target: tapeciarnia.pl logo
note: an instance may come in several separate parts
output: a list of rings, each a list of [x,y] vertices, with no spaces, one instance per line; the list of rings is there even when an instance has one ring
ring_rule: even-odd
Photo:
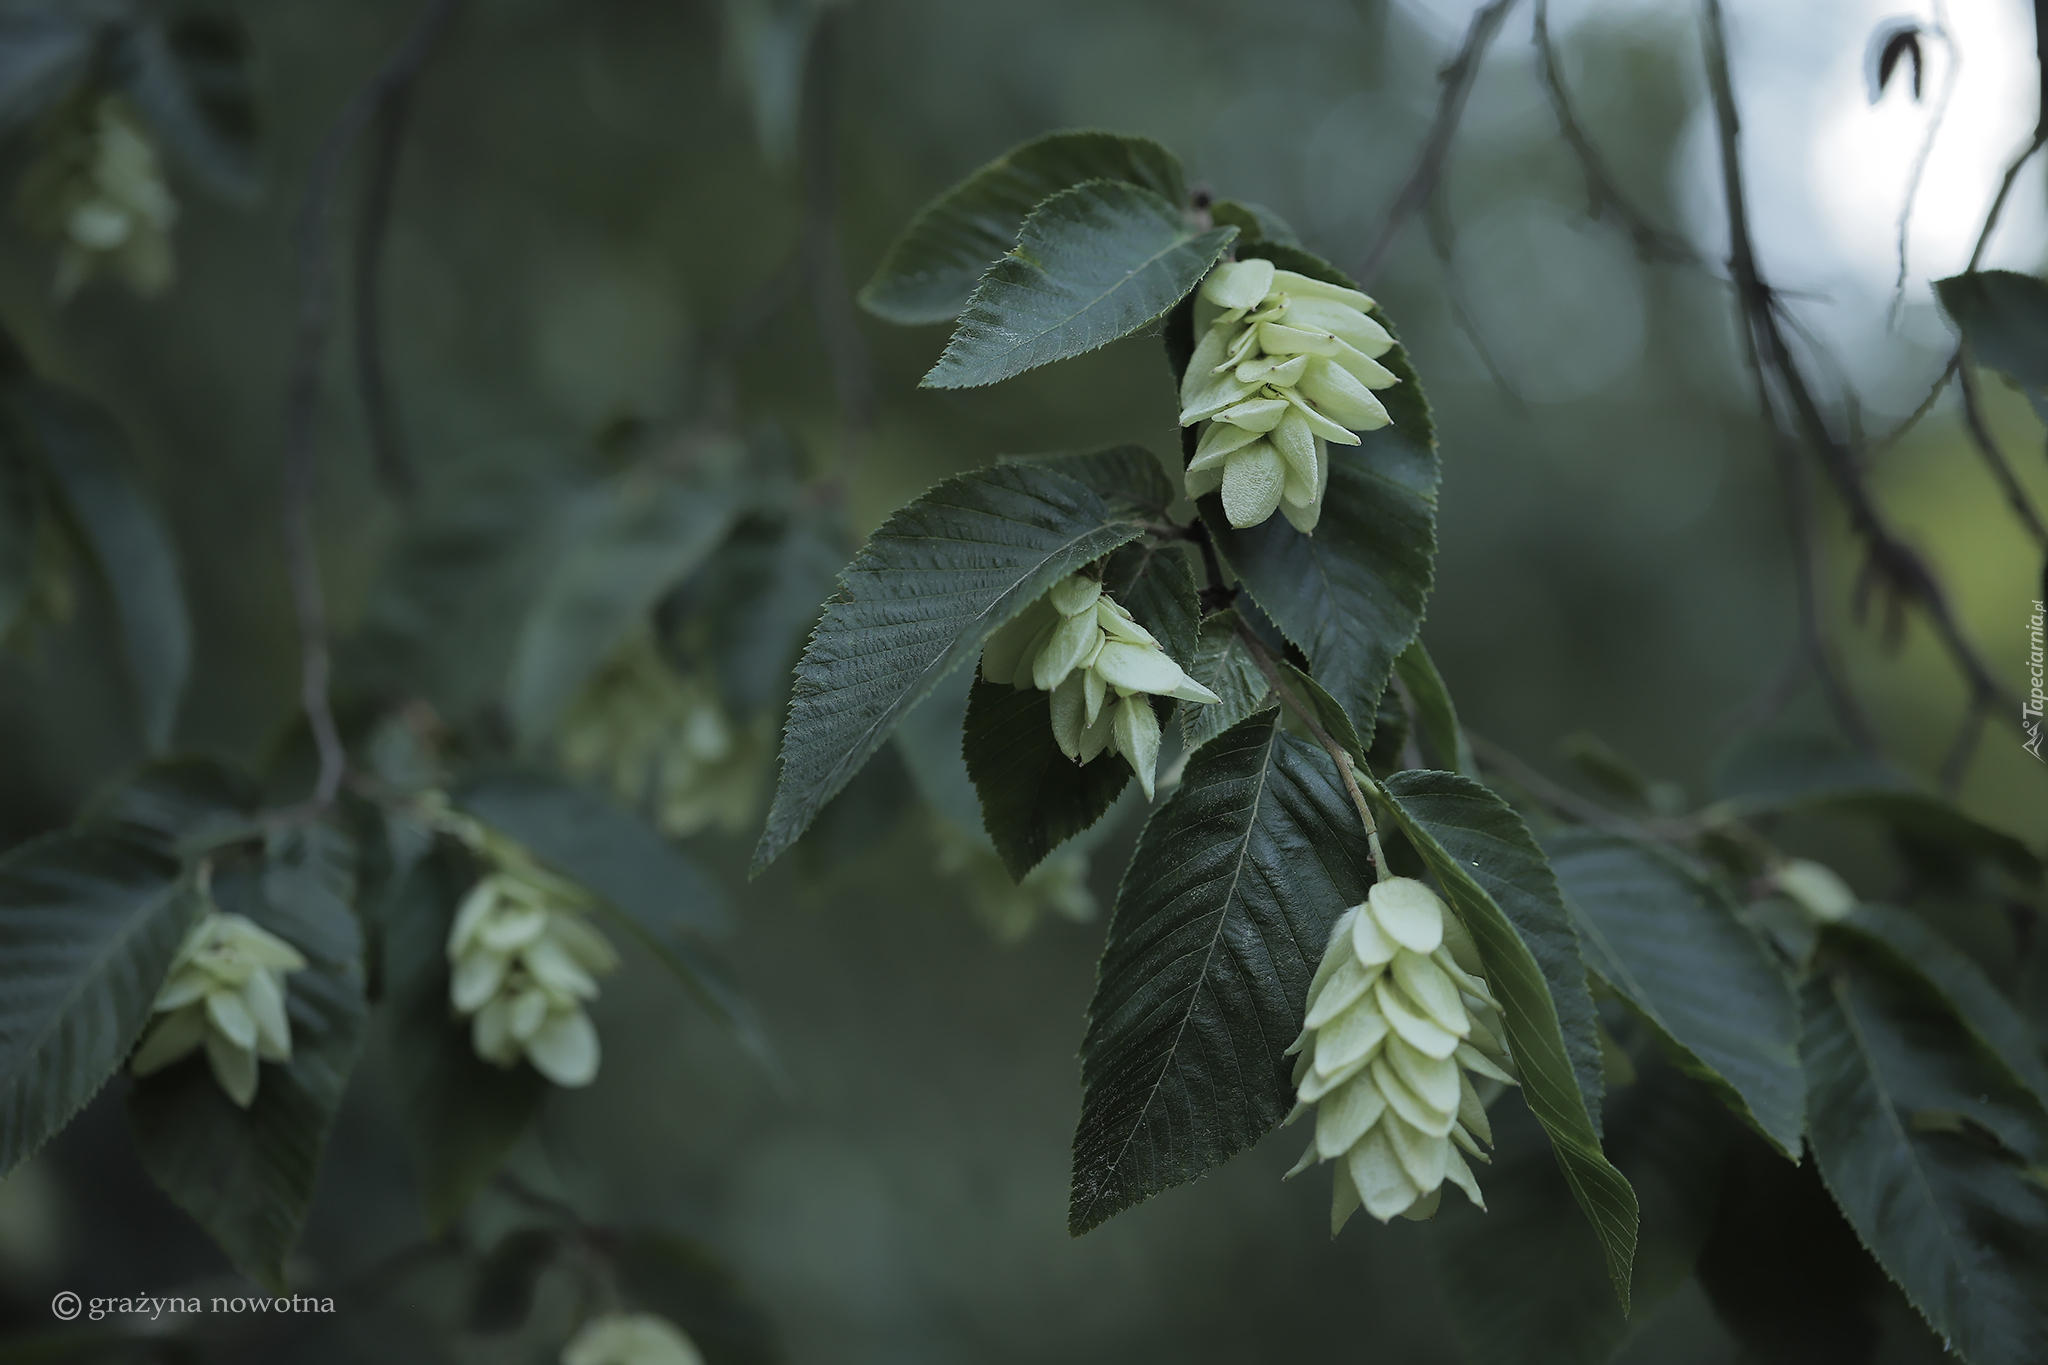
[[[2042,748],[2044,706],[2048,706],[2048,694],[2044,694],[2044,602],[2035,600],[2029,626],[2030,648],[2027,661],[2031,682],[2030,692],[2022,707],[2022,725],[2027,737],[2022,747],[2038,760],[2045,761]]]

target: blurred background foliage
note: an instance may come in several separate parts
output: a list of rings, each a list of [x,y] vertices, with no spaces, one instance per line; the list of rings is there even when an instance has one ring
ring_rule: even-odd
[[[1220,193],[1270,205],[1339,265],[1359,258],[1411,164],[1467,11],[1378,0],[1050,0],[1025,8],[918,0],[491,0],[465,8],[417,89],[384,280],[386,357],[419,490],[403,501],[378,484],[342,337],[319,412],[317,526],[348,709],[415,693],[455,717],[495,695],[574,493],[637,459],[838,476],[855,535],[936,480],[996,456],[1131,441],[1176,450],[1173,385],[1156,343],[1137,339],[986,392],[917,389],[945,334],[855,321],[846,298],[915,205],[1010,144],[1052,127],[1099,126],[1156,136]],[[1291,1138],[1072,1241],[1063,1226],[1078,1035],[1112,877],[1137,821],[1110,832],[1089,887],[1068,867],[1053,915],[1030,932],[974,869],[894,759],[878,764],[795,858],[746,883],[746,834],[693,839],[741,910],[738,967],[789,1075],[787,1096],[643,960],[631,962],[596,1010],[608,1060],[593,1089],[554,1095],[513,1168],[601,1222],[663,1225],[720,1250],[771,1313],[793,1360],[856,1362],[1458,1358],[1431,1257],[1455,1254],[1462,1218],[1325,1235],[1321,1186],[1279,1183]],[[1586,185],[1543,100],[1523,11],[1489,55],[1451,159],[1440,220],[1411,224],[1371,282],[1428,381],[1444,447],[1440,572],[1425,637],[1473,729],[1563,776],[1562,738],[1587,730],[1704,800],[1721,752],[1754,733],[1827,727],[1810,687],[1768,716],[1761,705],[1794,649],[1794,594],[1780,499],[1719,268],[1640,262],[1622,230],[1586,216]],[[337,110],[416,18],[411,2],[268,0],[235,5],[254,60],[260,194],[246,205],[209,194],[174,161],[176,284],[152,301],[103,280],[59,301],[51,245],[21,222],[0,229],[0,314],[41,371],[104,402],[126,425],[183,560],[197,647],[178,743],[258,761],[294,730],[298,658],[278,525],[287,365],[298,296],[290,224],[313,149]],[[0,1301],[8,1327],[45,1326],[48,1294],[166,1292],[228,1274],[219,1254],[145,1180],[111,1093],[0,1193]],[[1582,117],[1651,217],[1715,250],[1687,152],[1704,96],[1690,6],[1561,4],[1553,21]],[[73,619],[0,665],[0,838],[62,826],[88,793],[142,756],[101,599],[81,592]],[[1944,405],[1871,469],[1872,483],[1944,574],[1975,637],[2015,681],[2041,565]],[[418,1238],[417,1204],[388,1096],[366,1064],[334,1139],[298,1273],[310,1283],[342,1283]],[[1826,608],[1887,748],[1930,779],[1962,713],[1963,687],[1917,621],[1896,646],[1852,616],[1853,546],[1828,527]],[[2048,777],[1996,720],[1960,794],[1971,813],[2032,840],[2048,815]],[[412,1359],[413,1325],[459,1318],[465,1289],[435,1276],[290,1355]],[[1909,412],[1947,357],[1922,289],[1899,332],[1864,338],[1896,381],[1868,399],[1874,428]],[[1728,1362],[1737,1352],[1691,1285],[1643,1321],[1627,1360]],[[1820,821],[1783,834],[1877,896],[1899,872],[1876,844]],[[2018,395],[1987,385],[1993,420],[2037,501],[2048,501],[2039,424]],[[1889,1303],[1886,1360],[1933,1351],[1905,1308]],[[480,1349],[479,1359],[540,1358],[545,1332]],[[821,241],[838,256],[841,298],[810,287],[818,263]],[[1997,953],[2005,927],[1987,919],[1972,945]]]

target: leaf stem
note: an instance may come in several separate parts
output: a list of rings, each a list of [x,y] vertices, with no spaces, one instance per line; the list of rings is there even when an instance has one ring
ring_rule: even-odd
[[[1376,822],[1357,778],[1350,753],[1328,733],[1310,708],[1289,689],[1264,643],[1240,620],[1236,630],[1274,693],[1332,759],[1353,802],[1367,836],[1376,881],[1386,878],[1387,868]]]

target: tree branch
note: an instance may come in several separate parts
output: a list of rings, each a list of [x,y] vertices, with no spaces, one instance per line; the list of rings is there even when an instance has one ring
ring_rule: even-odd
[[[1408,179],[1397,194],[1375,238],[1360,259],[1354,275],[1368,286],[1396,237],[1407,222],[1437,191],[1448,152],[1476,79],[1485,50],[1492,44],[1516,0],[1493,0],[1476,11],[1459,52],[1440,74],[1441,87],[1436,113]]]
[[[293,230],[300,277],[300,304],[287,399],[285,476],[282,515],[288,575],[299,630],[301,658],[301,701],[319,756],[319,771],[310,803],[316,810],[331,804],[348,767],[329,697],[330,661],[325,603],[311,521],[315,476],[314,418],[319,394],[321,364],[332,314],[329,266],[330,213],[349,150],[387,102],[409,85],[463,0],[430,0],[402,44],[342,110],[317,152]]]
[[[1868,489],[1856,453],[1833,433],[1782,327],[1774,294],[1760,274],[1749,223],[1739,151],[1740,125],[1730,75],[1721,0],[1703,0],[1703,33],[1710,87],[1714,103],[1730,238],[1730,263],[1767,419],[1775,432],[1781,429],[1768,392],[1773,385],[1785,397],[1795,429],[1815,456],[1848,515],[1852,531],[1864,542],[1869,565],[1901,599],[1917,602],[1976,698],[2006,703],[2010,697],[1963,632],[1941,584],[1917,552],[1898,535]],[[2017,724],[2019,710],[2015,700],[2007,710]]]
[[[1548,0],[1535,0],[1533,41],[1536,48],[1538,72],[1563,136],[1577,158],[1586,183],[1592,218],[1611,212],[1629,234],[1641,258],[1683,264],[1704,265],[1699,253],[1684,239],[1655,225],[1620,189],[1605,160],[1579,121],[1548,29]]]
[[[872,370],[840,259],[837,216],[836,114],[838,27],[843,22],[841,6],[824,6],[812,28],[803,96],[800,155],[804,213],[800,253],[821,340],[830,367],[841,424],[839,444],[828,486],[841,493],[856,471],[874,421],[875,397]]]
[[[1912,165],[1898,220],[1897,231],[1898,266],[1889,320],[1895,325],[1904,300],[1908,269],[1908,253],[1910,221],[1926,166],[1941,128],[1960,73],[1963,53],[1948,29],[1946,7],[1941,0],[1935,0],[1933,32],[1940,37],[1949,60],[1941,91],[1927,130]]]
[[[1976,447],[2005,497],[2010,508],[2038,545],[2048,546],[2048,531],[1991,432],[1982,410],[1976,378],[1965,357],[1965,362],[1957,366],[1958,387],[1966,426]]]

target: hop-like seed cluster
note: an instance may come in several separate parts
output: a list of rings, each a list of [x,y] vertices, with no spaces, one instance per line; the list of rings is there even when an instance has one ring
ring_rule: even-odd
[[[446,944],[452,970],[450,997],[456,1012],[471,1018],[473,1047],[481,1058],[508,1069],[523,1058],[552,1083],[570,1088],[593,1081],[600,1063],[599,1037],[583,1006],[598,995],[597,976],[616,968],[618,957],[608,941],[586,921],[594,900],[590,893],[534,864],[517,846],[473,826],[468,841],[492,867],[461,902]]]
[[[178,213],[154,142],[121,97],[107,94],[92,105],[82,126],[74,123],[52,141],[23,181],[23,210],[61,241],[55,287],[59,298],[66,298],[102,267],[113,268],[139,293],[156,294],[170,283],[175,269],[170,234]]]
[[[1784,861],[1772,870],[1769,878],[1775,889],[1790,899],[1816,921],[1826,923],[1842,920],[1853,912],[1858,902],[1857,894],[1833,869],[1824,864],[1810,859],[1792,858]]]
[[[1394,345],[1391,336],[1366,313],[1377,305],[1363,294],[1252,259],[1221,264],[1210,273],[1198,293],[1194,322],[1199,340],[1182,382],[1180,425],[1205,424],[1185,476],[1186,493],[1193,498],[1221,489],[1226,516],[1236,528],[1258,526],[1278,509],[1298,531],[1311,534],[1318,523],[1330,473],[1327,443],[1360,444],[1359,432],[1385,427],[1391,418],[1372,392],[1399,382],[1377,359]]]
[[[155,1019],[133,1057],[130,1070],[138,1077],[150,1075],[184,1058],[203,1044],[213,1077],[237,1106],[247,1109],[256,1097],[260,1076],[259,1061],[287,1062],[293,1048],[286,1005],[286,974],[306,968],[306,959],[290,944],[241,915],[221,912],[209,905],[181,943],[153,1006]]]
[[[703,1357],[693,1341],[677,1326],[663,1317],[647,1313],[609,1313],[590,1318],[566,1344],[561,1356],[562,1365],[703,1365]]]
[[[982,676],[986,681],[1050,691],[1051,720],[1056,741],[1064,755],[1084,765],[1105,751],[1122,755],[1130,763],[1148,800],[1153,797],[1161,730],[1149,696],[1162,696],[1206,704],[1219,702],[1218,696],[1188,676],[1151,635],[1103,591],[1101,581],[1081,572],[1067,578],[992,637],[983,651]]]
[[[558,748],[564,767],[577,776],[605,781],[629,805],[651,804],[658,824],[670,835],[684,837],[714,826],[735,834],[745,827],[756,809],[765,756],[759,739],[735,724],[712,686],[679,673],[662,656],[649,631],[635,633],[578,694],[558,728]]]
[[[1480,964],[1467,935],[1429,887],[1412,879],[1394,878],[1377,883],[1367,900],[1339,918],[1310,988],[1304,1030],[1293,1046],[1298,1102],[1290,1121],[1314,1109],[1316,1136],[1290,1176],[1320,1161],[1336,1161],[1332,1213],[1333,1235],[1360,1205],[1383,1223],[1398,1214],[1420,1219],[1434,1214],[1446,1178],[1484,1209],[1478,1184],[1459,1149],[1482,1161],[1493,1136],[1473,1075],[1512,1084],[1499,1005],[1477,972]]]

